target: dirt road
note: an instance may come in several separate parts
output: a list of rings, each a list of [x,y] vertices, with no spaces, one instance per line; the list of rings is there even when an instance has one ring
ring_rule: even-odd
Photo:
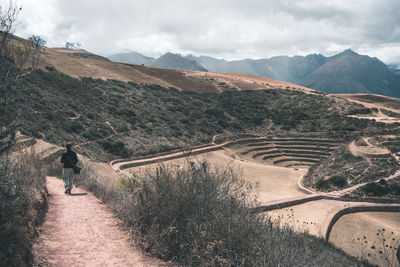
[[[161,263],[139,251],[134,249],[129,243],[129,233],[123,230],[109,209],[90,193],[78,188],[73,189],[72,195],[65,195],[62,181],[53,177],[47,177],[47,185],[50,196],[49,203],[49,209],[38,240],[34,245],[35,262],[35,266],[159,266]]]

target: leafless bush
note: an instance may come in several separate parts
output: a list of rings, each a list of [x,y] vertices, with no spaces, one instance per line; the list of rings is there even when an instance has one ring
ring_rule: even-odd
[[[15,105],[16,101],[20,95],[21,90],[24,85],[25,77],[38,65],[43,49],[40,45],[39,40],[36,36],[32,36],[28,41],[24,40],[19,40],[12,35],[15,23],[17,19],[20,9],[14,1],[10,0],[8,4],[0,3],[0,153],[7,151],[15,143],[15,133],[20,120],[20,111],[17,105]]]
[[[0,256],[0,263],[4,266],[22,266],[27,265],[32,261],[31,248],[33,239],[36,234],[36,227],[41,223],[47,204],[46,198],[47,198],[44,173],[39,159],[32,150],[24,150],[8,155],[4,153],[0,157]]]

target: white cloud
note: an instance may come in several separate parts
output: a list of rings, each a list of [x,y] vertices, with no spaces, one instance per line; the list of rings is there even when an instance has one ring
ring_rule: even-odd
[[[105,55],[126,50],[137,51],[154,57],[169,51],[186,54],[191,53],[197,55],[203,54],[227,59],[260,58],[286,54],[290,55],[316,53],[330,55],[348,48],[379,58],[388,63],[400,62],[399,50],[400,44],[400,0],[332,0],[328,1],[310,0],[291,1],[287,0],[266,1],[252,0],[168,0],[153,0],[139,1],[115,0],[111,1],[99,0],[94,1],[84,0],[24,0],[19,2],[23,8],[16,33],[25,37],[34,34],[40,35],[48,41],[47,46],[63,46],[66,41],[80,42],[86,50]]]

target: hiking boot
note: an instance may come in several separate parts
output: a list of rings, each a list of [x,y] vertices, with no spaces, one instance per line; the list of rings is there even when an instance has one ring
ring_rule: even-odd
[[[67,188],[66,188],[64,193],[67,194],[69,193],[69,189]]]
[[[68,189],[68,194],[71,195],[71,189]]]

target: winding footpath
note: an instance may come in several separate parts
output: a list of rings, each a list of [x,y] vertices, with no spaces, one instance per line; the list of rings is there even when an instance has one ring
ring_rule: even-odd
[[[159,261],[146,255],[142,252],[133,248],[130,244],[129,239],[129,233],[122,229],[119,222],[108,208],[90,193],[81,189],[75,187],[71,195],[65,195],[62,180],[52,177],[47,177],[47,187],[50,195],[49,202],[49,208],[46,219],[40,230],[40,235],[34,246],[35,261],[34,266],[119,266],[158,266],[163,265]]]

